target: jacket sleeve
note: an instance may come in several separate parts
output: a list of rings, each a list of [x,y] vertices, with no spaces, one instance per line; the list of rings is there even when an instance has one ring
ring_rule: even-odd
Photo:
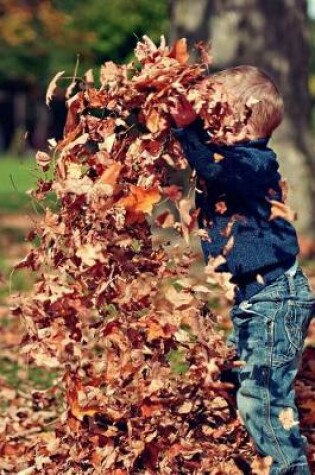
[[[220,146],[216,144],[208,143],[210,137],[203,128],[201,119],[197,119],[195,122],[184,128],[174,130],[175,135],[181,143],[185,155],[191,167],[195,169],[197,173],[207,181],[216,181],[221,183],[230,189],[242,195],[252,193],[256,194],[272,181],[277,181],[281,178],[278,172],[278,164],[273,151],[266,148],[266,143],[263,144],[263,155],[259,150],[259,144],[254,147],[246,146],[241,144]]]
[[[186,127],[182,128],[173,129],[173,133],[180,142],[181,143],[184,154],[190,165],[200,175],[206,179],[214,179],[224,172],[221,163],[214,160],[215,151],[205,142],[211,138],[209,137],[203,128],[201,119],[197,119],[193,123]]]

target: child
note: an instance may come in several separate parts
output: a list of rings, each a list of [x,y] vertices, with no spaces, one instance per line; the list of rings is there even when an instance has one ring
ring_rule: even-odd
[[[283,113],[283,101],[275,85],[263,71],[251,66],[239,66],[213,75],[211,79],[221,83],[235,98],[233,106],[237,112],[242,113],[249,99],[255,99],[251,115],[246,126],[246,141],[242,135],[228,137],[228,144],[220,145],[209,143],[210,138],[190,104],[183,97],[171,113],[178,128],[173,131],[182,145],[185,156],[197,174],[196,207],[201,209],[198,218],[200,227],[206,228],[210,239],[201,241],[202,248],[206,263],[209,257],[224,256],[223,263],[216,267],[216,272],[229,272],[235,285],[235,300],[231,314],[234,330],[230,339],[236,346],[238,358],[246,362],[239,372],[239,388],[237,394],[238,410],[261,455],[272,456],[271,475],[310,475],[305,452],[306,448],[305,438],[300,433],[293,383],[301,357],[305,335],[315,307],[315,300],[307,279],[296,260],[299,249],[295,229],[287,220],[272,213],[274,204],[284,203],[276,155],[267,144],[273,132],[282,121]]]

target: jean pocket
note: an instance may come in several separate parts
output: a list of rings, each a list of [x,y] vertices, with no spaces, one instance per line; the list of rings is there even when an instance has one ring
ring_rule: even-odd
[[[311,302],[288,301],[288,310],[284,317],[284,325],[287,336],[291,344],[298,351],[302,351],[304,341],[311,319],[313,315],[314,307],[314,303],[310,301]]]
[[[274,318],[280,307],[280,304],[276,302],[252,302],[249,300],[242,302],[232,316],[233,324],[238,336],[239,347],[241,347],[249,353],[255,353],[259,352],[270,342],[269,331],[270,325]]]

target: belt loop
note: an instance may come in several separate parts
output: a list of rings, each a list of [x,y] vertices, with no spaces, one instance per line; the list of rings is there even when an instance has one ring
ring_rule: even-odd
[[[296,288],[294,280],[294,274],[288,273],[286,275],[287,277],[289,289],[290,297],[296,297]]]
[[[290,297],[296,297],[296,287],[294,281],[294,277],[296,274],[298,266],[298,263],[296,259],[292,267],[289,268],[285,273],[285,274],[287,278],[289,289]]]

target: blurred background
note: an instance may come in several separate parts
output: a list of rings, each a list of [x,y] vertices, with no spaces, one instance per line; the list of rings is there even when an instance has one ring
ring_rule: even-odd
[[[261,67],[275,79],[285,99],[287,117],[271,143],[278,152],[282,170],[290,185],[290,201],[297,214],[303,261],[310,276],[315,275],[314,256],[315,215],[314,211],[315,139],[315,0],[163,0],[0,0],[0,318],[1,328],[12,325],[7,318],[10,292],[28,289],[32,284],[33,277],[25,272],[12,272],[12,264],[25,255],[28,245],[24,235],[43,210],[24,192],[32,187],[39,176],[34,159],[35,150],[46,150],[48,138],[61,139],[66,112],[63,91],[58,89],[49,109],[45,104],[45,92],[52,77],[59,71],[65,70],[68,77],[72,76],[79,57],[78,78],[92,67],[96,78],[101,64],[105,61],[125,62],[130,59],[137,41],[145,33],[157,42],[163,33],[170,42],[180,37],[186,37],[191,48],[199,40],[211,41],[214,55],[214,70],[242,64],[253,64]],[[0,360],[1,374],[7,374],[14,381],[21,368],[17,363],[4,357]],[[11,326],[12,331],[1,332],[0,343],[14,345],[20,338]],[[61,86],[69,83],[60,81]]]

